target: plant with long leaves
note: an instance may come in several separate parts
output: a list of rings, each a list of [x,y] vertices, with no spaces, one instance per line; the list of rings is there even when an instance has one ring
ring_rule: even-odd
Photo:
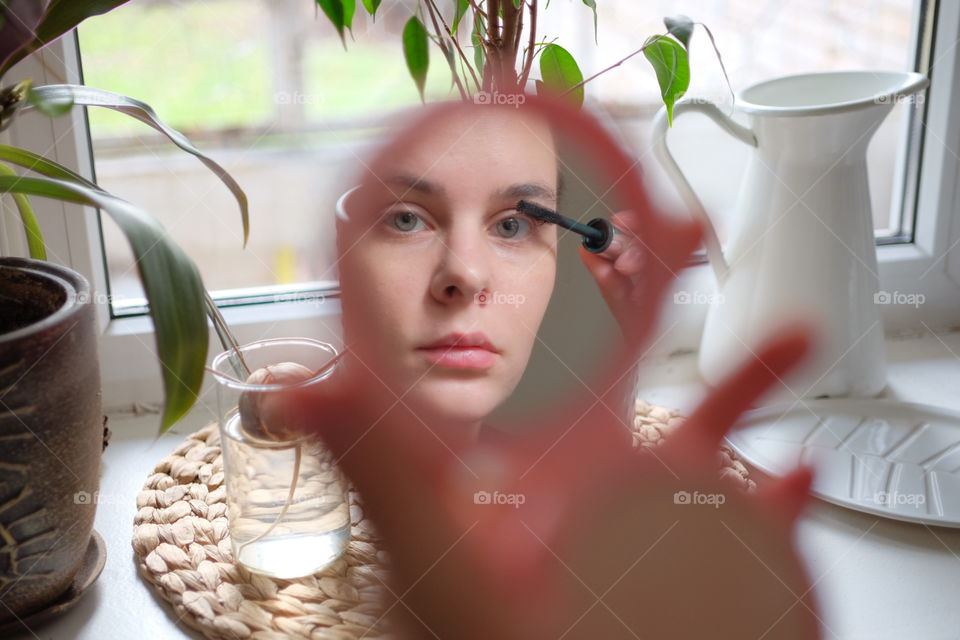
[[[687,91],[690,81],[689,50],[690,40],[696,26],[704,28],[718,58],[726,81],[727,76],[712,34],[706,26],[683,15],[664,19],[665,33],[648,36],[641,47],[612,65],[585,79],[573,55],[560,45],[542,38],[537,31],[540,8],[538,0],[454,0],[442,11],[437,0],[418,0],[415,10],[406,23],[401,36],[402,47],[408,70],[423,100],[430,59],[429,53],[431,40],[439,48],[450,71],[453,83],[464,100],[474,99],[485,94],[510,94],[523,93],[528,84],[535,61],[539,58],[540,79],[535,79],[537,94],[551,93],[566,96],[578,106],[584,101],[584,85],[642,52],[655,71],[664,105],[671,123],[674,105]],[[352,33],[357,0],[315,0],[336,29],[346,48],[346,32]],[[584,6],[592,11],[594,38],[597,43],[597,0],[582,0]],[[381,5],[380,0],[362,0],[363,7],[374,19]],[[547,0],[543,9],[550,7]]]
[[[165,396],[159,432],[164,433],[193,406],[202,384],[208,348],[208,314],[213,319],[218,335],[225,346],[236,346],[207,291],[195,264],[181,249],[154,216],[111,194],[67,167],[24,149],[0,144],[0,193],[11,193],[25,230],[30,257],[43,260],[47,257],[42,233],[28,197],[37,196],[96,207],[113,218],[130,244],[152,316]],[[242,189],[223,167],[197,149],[183,135],[163,123],[149,105],[129,97],[81,85],[62,84],[34,87],[29,79],[0,89],[0,132],[9,126],[19,112],[34,109],[52,116],[64,114],[75,106],[100,107],[124,113],[156,129],[181,149],[199,158],[231,191],[239,205],[245,246],[249,231],[247,199]],[[15,63],[61,37],[86,19],[125,4],[129,0],[0,0],[0,83]],[[36,176],[18,174],[10,165],[17,165]]]

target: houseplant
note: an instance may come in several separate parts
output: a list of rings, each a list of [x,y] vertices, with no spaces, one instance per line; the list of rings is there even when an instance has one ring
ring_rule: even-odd
[[[688,90],[690,78],[688,50],[694,28],[699,25],[707,33],[726,79],[726,72],[709,28],[682,15],[664,18],[666,32],[649,36],[639,48],[612,65],[585,79],[574,57],[560,45],[541,37],[537,29],[539,13],[549,7],[549,0],[542,6],[535,0],[455,0],[444,16],[436,0],[418,0],[415,11],[407,21],[402,34],[402,48],[409,72],[423,100],[431,40],[439,48],[451,73],[451,78],[463,100],[485,101],[510,100],[509,96],[525,92],[535,61],[539,55],[540,79],[535,80],[536,93],[562,95],[580,106],[584,98],[584,85],[642,52],[655,71],[664,104],[671,121],[674,103]],[[347,46],[345,32],[351,30],[357,0],[315,0]],[[581,0],[592,11],[594,38],[598,44],[596,0]],[[375,19],[381,0],[361,0],[364,9]],[[462,42],[464,29],[470,29],[469,42]]]
[[[132,247],[149,305],[165,389],[161,434],[191,408],[202,383],[208,345],[208,313],[223,340],[228,334],[194,264],[152,216],[136,206],[110,194],[68,168],[26,150],[0,144],[0,193],[12,193],[27,239],[31,259],[0,258],[0,421],[0,526],[5,542],[0,554],[0,623],[33,613],[67,594],[90,544],[94,513],[90,498],[98,485],[102,431],[96,331],[90,286],[80,273],[48,262],[41,232],[28,197],[40,196],[97,207],[115,220]],[[37,109],[49,115],[60,115],[74,106],[99,106],[126,113],[165,134],[175,145],[196,156],[231,189],[240,207],[245,241],[248,231],[246,195],[224,169],[190,144],[182,135],[163,124],[148,105],[114,93],[77,85],[32,86],[29,79],[6,85],[5,76],[17,61],[60,37],[88,17],[109,11],[128,0],[51,1],[0,0],[0,131],[10,126],[22,110]],[[18,165],[34,175],[20,176],[9,165]]]

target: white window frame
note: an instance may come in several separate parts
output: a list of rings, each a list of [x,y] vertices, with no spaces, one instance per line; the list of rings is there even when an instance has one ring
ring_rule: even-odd
[[[960,2],[939,2],[932,61],[931,87],[927,99],[926,125],[913,243],[877,246],[881,290],[924,294],[923,306],[887,305],[881,308],[887,331],[960,325],[960,249],[960,223],[954,221],[960,205],[960,159],[954,150],[960,150],[960,111],[950,112],[960,98]],[[102,336],[100,349],[105,408],[110,409],[162,400],[160,372],[154,353],[153,331],[148,316],[111,318],[102,241],[97,214],[92,208],[37,198],[34,204],[48,244],[50,259],[73,268],[88,277],[97,296],[98,321]],[[242,342],[283,335],[307,335],[341,345],[340,306],[336,296],[317,304],[286,303],[226,308],[223,314]],[[74,109],[69,115],[53,119],[34,113],[24,114],[0,140],[44,154],[86,176],[93,176],[87,119],[83,109]],[[32,77],[36,84],[81,81],[76,34],[70,34],[20,63],[6,77],[13,79]],[[696,349],[702,329],[706,305],[689,305],[681,321],[662,342],[667,351]],[[709,265],[697,265],[683,272],[676,289],[709,293],[715,289]],[[15,239],[21,232],[6,214],[0,246],[0,254],[24,255],[23,243]],[[219,350],[216,338],[211,333],[211,354]]]

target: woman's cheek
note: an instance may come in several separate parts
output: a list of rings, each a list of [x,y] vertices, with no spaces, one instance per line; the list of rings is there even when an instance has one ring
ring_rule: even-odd
[[[422,276],[423,268],[416,260],[412,260],[409,256],[401,258],[395,256],[373,266],[365,272],[365,296],[368,300],[367,307],[372,321],[384,324],[382,335],[388,336],[398,327],[419,326],[422,322],[418,317],[418,305],[422,305],[425,293],[426,281]],[[397,268],[397,264],[403,264],[403,269]]]
[[[555,285],[556,271],[556,255],[551,253],[543,256],[514,281],[518,283],[518,289],[524,297],[528,313],[535,317],[542,317],[550,300]]]

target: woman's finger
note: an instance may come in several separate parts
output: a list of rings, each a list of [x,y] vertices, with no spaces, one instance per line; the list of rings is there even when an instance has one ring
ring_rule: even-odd
[[[640,273],[645,263],[642,242],[629,230],[632,223],[630,211],[621,211],[611,215],[610,222],[622,232],[616,234],[610,246],[617,245],[619,255],[613,263],[615,270],[626,276],[630,276]]]
[[[626,307],[633,284],[630,278],[617,270],[614,263],[596,254],[592,253],[581,245],[578,249],[579,257],[593,277],[605,301],[619,322],[622,309]]]
[[[812,336],[810,329],[805,326],[798,325],[783,329],[743,363],[737,369],[710,392],[688,419],[667,442],[668,452],[690,457],[712,455],[727,432],[740,416],[762,395],[780,382],[809,352]]]
[[[765,512],[776,515],[784,525],[790,526],[794,523],[810,500],[810,489],[813,479],[813,468],[806,466],[802,466],[795,469],[785,476],[760,487],[755,495],[757,502],[763,505]]]

